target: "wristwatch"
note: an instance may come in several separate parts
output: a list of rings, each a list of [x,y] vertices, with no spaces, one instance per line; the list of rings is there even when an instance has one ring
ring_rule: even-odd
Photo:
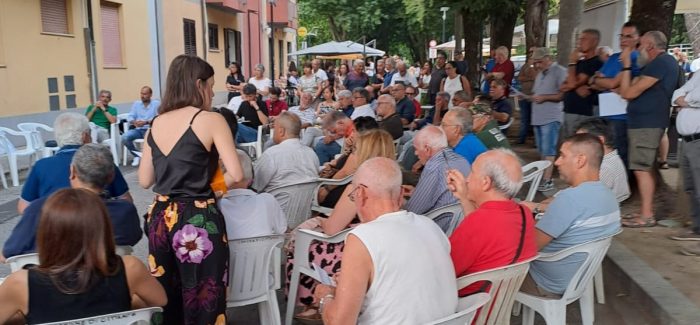
[[[328,294],[326,295],[320,299],[319,304],[319,313],[323,314],[325,305],[326,304],[328,300],[334,299],[334,295],[330,294]]]

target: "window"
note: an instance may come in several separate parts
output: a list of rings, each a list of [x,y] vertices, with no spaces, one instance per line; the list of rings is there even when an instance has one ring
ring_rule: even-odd
[[[195,23],[193,20],[185,19],[183,20],[184,32],[184,54],[189,55],[197,55],[196,44],[196,38]]]
[[[40,5],[41,11],[42,31],[46,33],[69,34],[68,13],[68,9],[67,0],[41,0]]]
[[[100,7],[103,57],[103,62],[105,67],[123,67],[122,51],[122,47],[120,23],[119,5],[107,2],[102,2]]]
[[[219,42],[218,35],[218,25],[214,24],[209,24],[208,27],[208,31],[209,49],[217,50],[219,49],[219,45],[218,40]]]
[[[232,62],[238,62],[243,69],[243,65],[241,53],[241,32],[231,29],[225,28],[224,31],[224,38],[225,62],[225,66],[229,67],[227,66]]]

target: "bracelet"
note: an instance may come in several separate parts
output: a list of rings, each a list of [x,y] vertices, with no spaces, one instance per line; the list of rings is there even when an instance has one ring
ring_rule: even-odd
[[[622,71],[631,71],[632,69],[632,67],[624,67],[623,66]]]
[[[319,313],[322,314],[323,314],[325,304],[327,299],[334,299],[334,295],[330,294],[328,294],[326,295],[320,299],[319,304]]]
[[[578,63],[569,63],[568,65],[569,67],[574,66],[578,65],[576,64]]]

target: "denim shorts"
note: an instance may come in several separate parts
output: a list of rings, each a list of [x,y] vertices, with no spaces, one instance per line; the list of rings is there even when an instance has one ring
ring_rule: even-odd
[[[540,154],[545,157],[552,157],[556,156],[557,150],[557,146],[561,124],[560,122],[556,121],[544,125],[534,126],[535,134],[535,138],[537,147]]]

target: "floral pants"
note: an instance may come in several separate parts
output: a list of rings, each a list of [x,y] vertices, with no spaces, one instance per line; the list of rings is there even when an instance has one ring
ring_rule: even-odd
[[[213,199],[171,198],[159,195],[151,206],[146,217],[144,229],[148,237],[149,249],[148,263],[152,274],[161,283],[167,294],[168,302],[164,309],[162,324],[222,325],[226,323],[226,297],[228,282],[228,267],[229,255],[225,224],[223,216],[219,211]]]

